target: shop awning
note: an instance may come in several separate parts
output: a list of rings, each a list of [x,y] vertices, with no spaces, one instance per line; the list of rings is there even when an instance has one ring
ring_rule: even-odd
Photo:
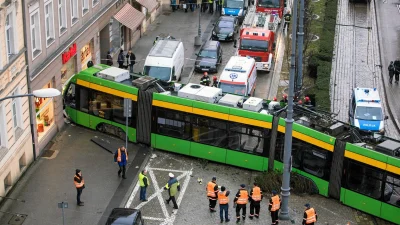
[[[132,30],[136,30],[137,28],[142,22],[145,18],[145,15],[141,12],[132,7],[128,2],[114,17],[117,20],[122,24]]]
[[[158,3],[156,0],[135,0],[139,3],[146,8],[147,8],[148,12],[151,12],[157,7]]]

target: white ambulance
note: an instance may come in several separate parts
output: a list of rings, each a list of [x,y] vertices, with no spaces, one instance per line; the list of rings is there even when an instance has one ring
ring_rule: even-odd
[[[237,56],[232,56],[228,62],[220,76],[218,87],[221,88],[223,93],[228,93],[243,96],[253,96],[256,86],[256,81],[257,75],[256,64],[254,58]]]

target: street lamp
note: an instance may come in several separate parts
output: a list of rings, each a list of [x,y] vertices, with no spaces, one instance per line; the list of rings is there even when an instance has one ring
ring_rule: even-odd
[[[0,102],[7,99],[12,99],[22,97],[31,97],[46,98],[50,98],[55,97],[61,95],[61,93],[59,90],[52,88],[45,88],[47,89],[42,89],[36,90],[31,93],[19,95],[15,95],[9,96],[2,98],[0,98]],[[32,112],[31,114],[30,112],[31,127],[31,131],[33,150],[33,159],[36,160],[36,152],[34,134],[33,121]],[[31,108],[28,110],[31,112]]]

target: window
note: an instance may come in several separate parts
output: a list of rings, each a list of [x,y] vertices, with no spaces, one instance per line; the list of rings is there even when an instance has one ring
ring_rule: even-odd
[[[261,155],[264,151],[265,139],[268,133],[268,130],[252,126],[249,126],[238,123],[231,123],[229,126],[229,149],[237,150],[242,151],[249,153],[255,154],[259,154]],[[270,146],[266,145],[266,149]]]
[[[12,113],[13,125],[14,129],[21,128],[21,113],[20,98],[14,98],[12,101]],[[19,95],[19,92],[18,87],[13,93],[13,95]]]
[[[26,157],[24,152],[23,155],[20,157],[19,162],[19,166],[21,172],[24,168],[25,168],[27,164],[26,161]]]
[[[14,22],[14,12],[12,11],[6,15],[5,31],[6,35],[6,45],[8,60],[15,54],[16,54],[15,48],[15,44],[14,39],[15,41]]]
[[[225,148],[227,147],[228,140],[227,123],[223,121],[207,118],[208,117],[193,116],[192,123],[193,126],[192,131],[192,137],[193,141],[209,145]]]
[[[64,99],[64,105],[75,109],[76,107],[76,93],[75,84],[71,83],[69,86]]]
[[[35,59],[41,52],[41,40],[40,33],[39,8],[32,13],[30,15],[30,22],[31,40],[33,59]]]
[[[379,199],[381,198],[382,183],[383,177],[383,172],[380,170],[374,167],[359,163],[353,160],[345,158],[344,174],[343,178],[345,179],[343,183],[345,184],[347,188],[351,190],[368,196],[372,198]]]
[[[125,31],[124,33],[125,29],[125,25],[124,27],[121,23],[120,26],[120,47],[123,51],[124,49],[124,39]]]
[[[73,26],[78,20],[78,1],[76,0],[70,0],[71,7],[70,11],[71,9],[71,22]]]
[[[12,183],[11,177],[11,173],[10,171],[6,177],[5,177],[3,181],[4,183],[4,189],[6,193],[11,189]]]
[[[180,112],[178,112],[161,108],[157,108],[156,112],[157,114],[157,133],[162,135],[169,136],[186,140],[190,138],[191,134],[190,129],[190,117]]]
[[[82,16],[86,14],[89,10],[89,0],[82,0]]]
[[[66,32],[67,29],[66,24],[66,4],[65,0],[58,0],[58,4],[59,22],[59,31],[60,35],[61,35]]]
[[[398,175],[393,174],[389,173],[387,176],[385,186],[384,197],[384,201],[389,204],[394,205],[398,207],[400,207],[400,176]]]
[[[84,112],[87,113],[89,112],[89,96],[88,89],[83,87],[80,87],[79,104],[79,110]]]
[[[92,0],[92,7],[98,6],[97,5],[99,2],[99,0]]]
[[[54,35],[54,16],[53,5],[53,1],[47,1],[49,2],[45,3],[45,10],[44,8],[45,15],[45,19],[46,37],[46,41],[47,47],[51,45],[55,40]]]
[[[6,125],[4,112],[3,105],[0,105],[0,150],[2,147],[6,147]]]

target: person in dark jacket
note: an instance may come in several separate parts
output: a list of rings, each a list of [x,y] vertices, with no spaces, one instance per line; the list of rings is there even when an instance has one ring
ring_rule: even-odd
[[[111,55],[111,53],[109,50],[107,53],[106,59],[106,63],[108,66],[112,66],[113,64],[113,59]]]
[[[202,0],[201,11],[202,12],[206,12],[206,11],[208,8],[208,0]]]
[[[83,190],[85,187],[85,183],[80,169],[76,169],[76,173],[74,177],[74,182],[77,192],[77,205],[79,206],[83,206],[84,204],[84,202],[80,200],[81,195]]]
[[[123,66],[124,62],[124,56],[123,52],[125,51],[121,50],[120,51],[120,52],[118,56],[118,61],[117,59],[119,66],[119,68],[124,68],[124,64]]]
[[[207,72],[204,72],[203,76],[200,81],[201,86],[202,85],[209,86],[210,84],[210,79]]]
[[[215,76],[213,76],[213,80],[212,87],[217,87],[218,85],[218,78]]]
[[[125,179],[126,179],[125,173],[126,171],[126,167],[128,159],[128,154],[124,146],[122,146],[117,150],[116,155],[117,153],[117,160],[119,167],[118,176],[120,177],[122,171],[122,178]]]
[[[178,209],[178,206],[176,202],[176,198],[175,197],[178,191],[180,191],[180,185],[177,179],[175,177],[174,179],[174,174],[170,173],[169,174],[169,180],[165,186],[164,185],[164,190],[168,190],[169,192],[169,199],[166,199],[167,205],[172,200],[174,207],[172,208],[177,209]]]
[[[393,77],[395,72],[394,63],[395,62],[391,61],[388,67],[389,77],[389,83],[392,84]]]
[[[394,71],[395,77],[395,81],[396,79],[395,83],[398,84],[399,82],[400,66],[400,58],[397,58],[394,62],[394,67],[395,73]]]
[[[142,170],[142,171],[139,175],[140,194],[140,200],[143,201],[147,201],[146,196],[146,192],[147,188],[149,185],[149,181],[146,175],[147,175],[147,170]]]
[[[127,64],[128,64],[130,69],[130,73],[133,73],[133,67],[135,63],[136,58],[134,54],[133,54],[131,50],[129,50],[127,55],[126,56],[127,60]]]

